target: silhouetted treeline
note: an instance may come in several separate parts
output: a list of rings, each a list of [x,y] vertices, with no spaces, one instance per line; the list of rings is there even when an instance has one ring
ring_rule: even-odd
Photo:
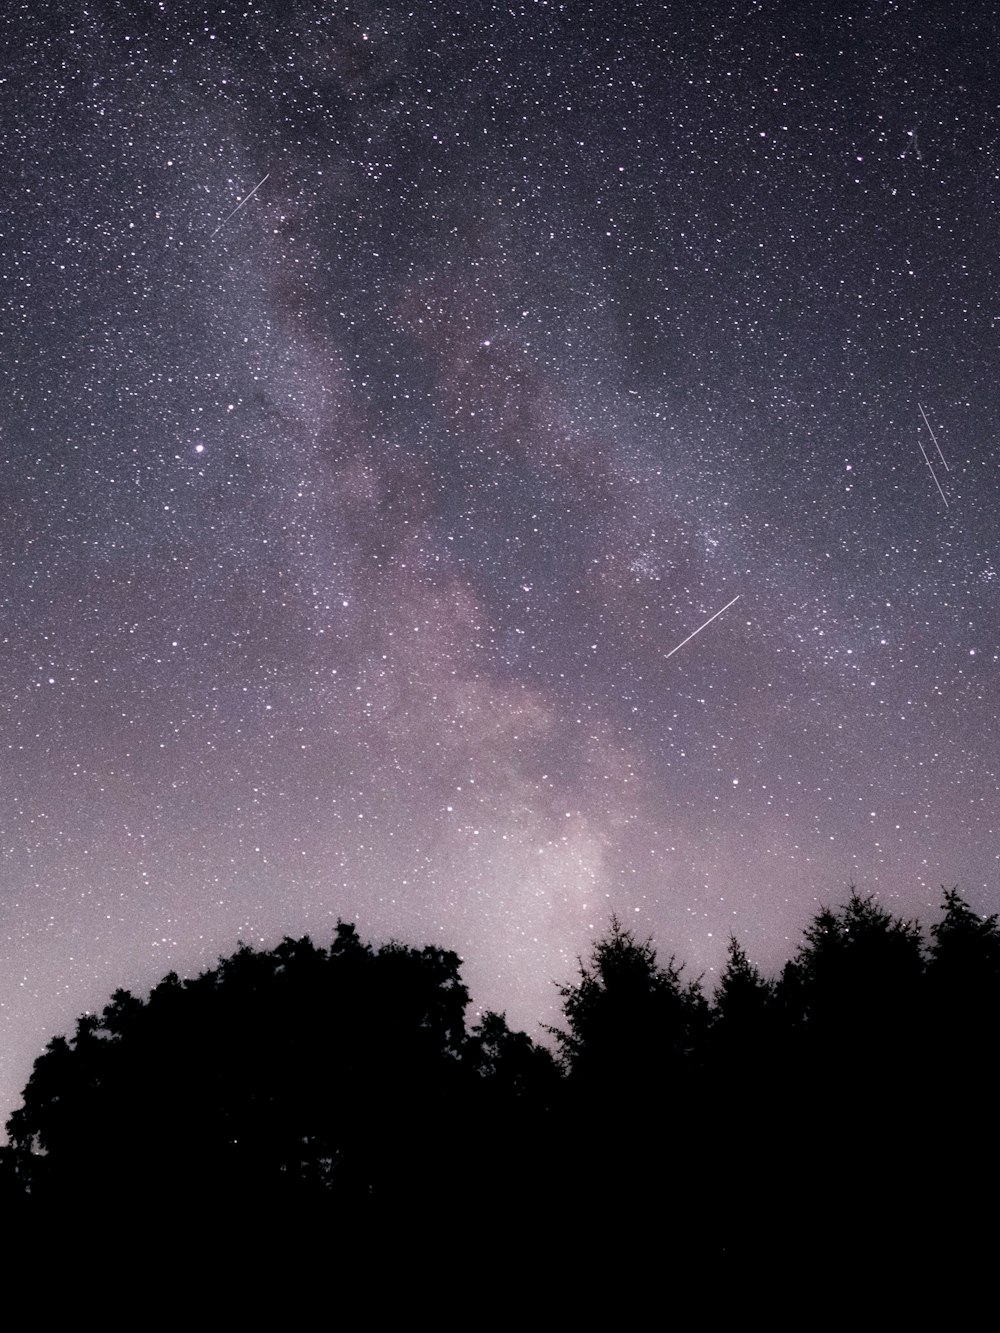
[[[195,980],[167,976],[144,1001],[120,989],[100,1015],[82,1015],[71,1038],[55,1038],[37,1060],[0,1158],[0,1184],[8,1217],[34,1222],[81,1215],[149,1227],[211,1217],[220,1225],[283,1226],[340,1244],[415,1246],[446,1233],[458,1264],[462,1235],[495,1237],[510,1219],[522,1243],[548,1244],[550,1258],[586,1262],[610,1256],[680,1268],[753,1272],[774,1257],[801,1266],[839,1246],[901,1256],[962,1223],[974,1191],[993,1190],[994,1075],[1000,1022],[1000,928],[949,890],[929,935],[854,891],[844,907],[820,910],[778,978],[765,979],[734,938],[714,995],[614,918],[573,981],[561,985],[563,1024],[549,1030],[555,1055],[490,1012],[469,1028],[459,957],[441,948],[371,947],[343,922],[329,948],[290,938],[268,952],[244,947]]]

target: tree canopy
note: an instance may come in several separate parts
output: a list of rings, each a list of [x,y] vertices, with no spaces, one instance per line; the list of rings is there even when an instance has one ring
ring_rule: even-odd
[[[334,1237],[432,1234],[431,1219],[448,1233],[459,1213],[479,1231],[512,1214],[540,1230],[555,1213],[581,1219],[566,1239],[574,1263],[612,1244],[630,1263],[669,1252],[675,1265],[757,1263],[773,1246],[806,1262],[806,1245],[833,1245],[863,1210],[902,1245],[921,1209],[965,1206],[955,1162],[931,1155],[924,1170],[913,1165],[936,1136],[988,1135],[1000,1014],[1000,922],[980,916],[951,888],[930,934],[853,889],[845,905],[819,909],[780,975],[766,978],[734,937],[713,994],[614,915],[572,981],[559,984],[563,1023],[549,1029],[556,1055],[488,1010],[468,1025],[469,996],[457,954],[441,948],[367,944],[343,922],[327,947],[288,937],[270,951],[243,946],[194,979],[167,975],[146,998],[118,989],[100,1014],[81,1014],[71,1035],[55,1037],[37,1059],[0,1155],[0,1193],[8,1209],[50,1218],[100,1211],[118,1227],[124,1218],[281,1217]],[[992,1180],[992,1159],[978,1155],[976,1173]]]
[[[510,1034],[501,1015],[486,1014],[472,1035],[464,1028],[468,996],[456,954],[433,946],[415,949],[392,943],[375,950],[342,922],[329,949],[318,948],[309,939],[285,940],[270,952],[243,946],[213,969],[187,982],[171,973],[144,1001],[121,989],[100,1015],[82,1015],[72,1036],[55,1038],[36,1062],[21,1106],[9,1120],[10,1154],[26,1188],[40,1200],[161,1197],[191,1204],[200,1198],[308,1199],[322,1193],[353,1209],[389,1197],[435,1192],[458,1170],[474,1077],[497,1083],[514,1101],[553,1068],[550,1057],[523,1034]]]
[[[593,1085],[613,1083],[618,1090],[658,1079],[678,1069],[687,1054],[695,1047],[706,1020],[707,1010],[699,979],[685,983],[673,957],[664,966],[658,963],[652,939],[641,941],[613,914],[608,932],[594,944],[589,963],[579,962],[579,981],[558,986],[568,1030],[552,1028],[568,1072],[577,1080]]]

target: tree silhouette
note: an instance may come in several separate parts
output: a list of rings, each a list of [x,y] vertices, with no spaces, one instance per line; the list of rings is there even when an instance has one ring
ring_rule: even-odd
[[[1000,919],[997,913],[987,917],[977,916],[959,894],[956,888],[944,891],[943,917],[931,927],[930,971],[940,996],[948,995],[953,1003],[962,1005],[966,1012],[966,1018],[976,1024],[981,1020],[988,1023],[997,1019],[996,1006],[1000,993]]]
[[[775,1221],[778,1242],[807,1262],[802,1243],[840,1253],[846,1236],[855,1234],[862,1202],[866,1224],[884,1232],[886,1247],[907,1233],[908,1219],[918,1214],[921,1179],[912,1165],[917,1143],[912,1119],[925,1071],[922,1055],[925,970],[923,943],[918,923],[897,918],[871,898],[851,888],[850,900],[838,909],[822,908],[805,931],[805,942],[783,972],[775,994],[783,1025],[780,1069],[772,1080],[776,1128],[767,1145],[775,1157],[774,1181],[780,1194],[795,1205]],[[882,1126],[891,1126],[899,1154],[887,1152]]]
[[[651,939],[641,941],[613,914],[608,932],[593,947],[590,963],[579,962],[579,981],[558,986],[568,1031],[551,1027],[571,1076],[581,1084],[594,1087],[614,1084],[617,1093],[649,1091],[649,1085],[677,1072],[696,1045],[707,1020],[707,1008],[698,980],[685,984],[673,958],[661,967]]]
[[[7,1162],[23,1189],[48,1208],[81,1207],[101,1198],[120,1211],[157,1197],[163,1209],[205,1206],[238,1208],[337,1207],[344,1218],[445,1206],[469,1162],[469,1116],[495,1086],[501,1099],[530,1101],[536,1081],[555,1078],[551,1059],[491,1014],[472,1038],[464,1030],[468,998],[455,953],[433,947],[414,949],[393,943],[375,949],[359,940],[353,926],[341,923],[329,950],[288,938],[270,952],[242,946],[215,968],[188,982],[171,973],[143,1000],[119,990],[101,1015],[82,1015],[72,1036],[53,1040],[36,1062],[21,1107],[10,1117]]]
[[[922,935],[917,923],[893,917],[870,896],[862,897],[852,888],[849,902],[836,910],[823,907],[805,931],[805,943],[783,973],[779,989],[785,1011],[802,1034],[808,1031],[808,1046],[822,1060],[860,1061],[910,1053],[919,1010],[924,967]]]
[[[790,1266],[808,1266],[815,1254],[866,1255],[890,1251],[902,1260],[921,1240],[929,1210],[953,1219],[969,1209],[974,1190],[998,1188],[992,1156],[974,1149],[992,1133],[993,1077],[1000,1023],[1000,917],[978,915],[952,888],[926,947],[919,928],[852,889],[847,904],[818,911],[777,981],[767,981],[734,937],[710,1005],[672,956],[666,964],[615,915],[572,982],[559,986],[564,1023],[554,1032],[559,1060],[488,1010],[469,1031],[459,958],[447,949],[364,944],[351,924],[340,923],[329,947],[287,938],[268,952],[243,945],[197,978],[164,977],[145,1000],[118,989],[100,1014],[82,1014],[71,1035],[53,1039],[36,1062],[0,1157],[0,1201],[13,1216],[103,1222],[118,1247],[131,1218],[187,1235],[198,1218],[251,1228],[269,1217],[296,1241],[347,1253],[362,1272],[366,1255],[417,1253],[458,1272],[457,1221],[484,1237],[513,1215],[533,1246],[547,1246],[553,1265],[661,1264],[667,1254],[681,1270],[756,1272],[776,1250]],[[558,1212],[575,1220],[553,1243],[551,1218]]]
[[[1000,917],[977,915],[954,887],[945,891],[942,918],[930,928],[928,1017],[924,1058],[926,1092],[921,1101],[921,1115],[933,1126],[935,1145],[925,1189],[924,1208],[936,1216],[949,1218],[948,1232],[942,1239],[943,1256],[952,1255],[968,1272],[978,1259],[987,1264],[994,1258],[995,1237],[993,1228],[980,1225],[981,1212],[1000,1195],[1000,1167],[994,1147],[996,1111],[996,1069],[1000,1046]]]
[[[727,960],[715,990],[706,1040],[705,1061],[715,1110],[727,1120],[732,1119],[733,1090],[738,1088],[740,1095],[739,1113],[743,1124],[755,1116],[762,1105],[768,1083],[779,1075],[778,1062],[780,1057],[778,1011],[774,986],[749,959],[734,935],[729,942]]]
[[[589,1227],[575,1227],[575,1263],[654,1262],[656,1254],[670,1253],[679,1264],[706,1240],[700,1212],[704,1200],[691,1173],[697,1155],[690,1152],[697,1116],[691,1077],[707,1020],[707,1008],[698,979],[686,983],[674,958],[661,966],[651,939],[640,940],[613,914],[606,934],[594,944],[589,961],[579,960],[578,980],[559,986],[566,1028],[552,1028],[567,1073],[558,1142],[561,1170],[558,1198],[565,1201],[570,1214],[589,1219]],[[658,1197],[684,1200],[683,1207],[664,1209],[653,1203]],[[654,1226],[649,1221],[650,1207],[656,1207]]]
[[[726,965],[722,973],[713,998],[713,1015],[712,1028],[716,1041],[722,1040],[727,1048],[745,1050],[763,1035],[774,1006],[774,988],[750,961],[736,937],[732,936],[729,943]]]
[[[470,1034],[464,1053],[464,1059],[490,1091],[490,1096],[511,1109],[519,1103],[549,1102],[561,1076],[552,1056],[546,1049],[535,1044],[525,1033],[511,1030],[504,1014],[486,1011]]]
[[[984,1125],[992,1098],[992,1085],[1000,1026],[1000,920],[996,914],[984,917],[976,915],[955,888],[944,891],[943,917],[931,927],[932,939],[928,966],[930,1019],[928,1037],[936,1068],[937,1085],[955,1108],[961,1102],[966,1125]]]

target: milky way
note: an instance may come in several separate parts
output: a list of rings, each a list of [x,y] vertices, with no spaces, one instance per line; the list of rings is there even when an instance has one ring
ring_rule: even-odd
[[[555,1017],[556,988],[613,910],[711,980],[732,930],[765,968],[785,959],[820,902],[842,902],[848,883],[925,922],[953,882],[979,911],[998,908],[998,219],[997,18],[993,5],[586,4],[118,4],[4,10],[0,383],[3,389],[0,974],[4,1111],[45,1041],[122,984],[142,989],[170,969],[192,974],[237,944],[308,932],[325,941],[341,916],[372,938],[454,946],[475,997],[533,1033]]]

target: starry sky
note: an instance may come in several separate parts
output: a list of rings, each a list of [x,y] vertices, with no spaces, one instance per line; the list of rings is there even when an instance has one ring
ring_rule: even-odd
[[[988,3],[490,3],[284,1],[5,5],[0,224],[0,515],[0,1111],[9,1112],[44,1042],[121,985],[145,988],[171,968],[191,975],[237,945],[309,932],[324,942],[341,916],[368,937],[455,947],[475,998],[536,1035],[611,909],[711,982],[732,931],[765,969],[781,965],[819,904],[842,902],[851,882],[901,913],[932,920],[945,882],[982,911],[1000,909],[998,332],[998,14]]]

